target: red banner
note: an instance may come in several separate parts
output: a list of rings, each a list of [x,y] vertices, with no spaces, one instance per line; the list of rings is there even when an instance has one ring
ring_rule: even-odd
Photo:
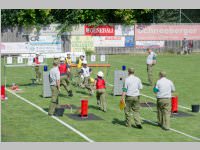
[[[114,26],[104,25],[99,26],[95,27],[93,26],[89,26],[85,25],[84,31],[86,36],[114,36],[115,34],[115,30]]]
[[[200,24],[196,25],[198,24],[190,25],[185,24],[183,25],[135,25],[135,40],[138,41],[143,41],[148,40],[146,41],[166,40],[183,40],[185,36],[188,40],[200,40]]]

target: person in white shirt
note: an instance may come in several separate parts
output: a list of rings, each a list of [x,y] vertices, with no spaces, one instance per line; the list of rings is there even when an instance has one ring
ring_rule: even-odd
[[[153,85],[153,65],[157,64],[156,63],[156,55],[152,50],[148,48],[147,50],[148,54],[146,61],[147,67],[148,79],[150,87],[151,86]]]
[[[49,108],[48,115],[50,115],[50,116],[54,114],[55,112],[55,110],[58,105],[58,98],[60,91],[60,73],[58,67],[58,61],[54,60],[53,63],[53,68],[50,70],[49,75],[49,79],[52,95],[52,97],[51,102]]]
[[[81,85],[82,88],[85,88],[89,90],[90,94],[91,95],[95,94],[94,93],[93,89],[90,83],[90,74],[92,73],[92,69],[87,66],[87,61],[83,60],[85,61],[82,62],[83,66],[81,69],[80,73],[82,78],[83,78],[83,83]]]
[[[166,78],[166,72],[162,71],[159,74],[160,79],[157,82],[153,90],[155,91],[153,92],[157,94],[157,111],[158,125],[162,127],[165,130],[169,130],[170,126],[170,122],[171,106],[171,99],[172,95],[171,93],[175,91],[175,87],[172,81]]]
[[[140,107],[139,97],[140,95],[140,91],[143,87],[140,79],[134,75],[134,68],[129,68],[128,71],[128,77],[125,79],[121,101],[124,101],[125,99],[125,106],[126,104],[124,111],[125,112],[126,124],[127,127],[131,127],[132,123],[131,122],[132,111],[133,113],[134,120],[135,122],[136,128],[142,129],[140,117],[139,111]]]

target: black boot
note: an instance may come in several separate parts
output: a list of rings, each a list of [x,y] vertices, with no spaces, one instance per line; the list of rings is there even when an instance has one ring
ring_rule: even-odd
[[[70,90],[68,94],[68,96],[72,97],[73,95],[72,91]]]

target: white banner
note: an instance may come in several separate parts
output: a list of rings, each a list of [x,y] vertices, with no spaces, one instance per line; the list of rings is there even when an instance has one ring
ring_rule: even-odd
[[[51,24],[44,27],[41,27],[40,32],[39,30],[39,35],[49,35],[47,36],[52,35],[57,35],[59,32],[59,28],[58,30],[59,24]],[[35,28],[33,28],[30,34],[31,36],[36,35],[37,35],[37,29]]]
[[[13,62],[13,61],[12,57],[7,57],[7,64],[12,64]]]
[[[96,60],[96,55],[91,55],[91,62],[95,62]]]
[[[115,25],[115,35],[120,35],[125,36],[126,34],[126,36],[128,35],[131,36],[129,35],[133,36],[134,34],[134,25]]]
[[[1,43],[0,46],[1,50],[1,54],[5,54],[5,53],[9,54],[16,53],[29,53],[29,44],[25,42],[9,42],[5,43]]]
[[[83,35],[85,34],[84,29],[84,24],[79,24],[81,25],[74,25],[72,28],[71,34],[72,36],[76,35],[80,35],[78,36]]]
[[[149,48],[160,48],[164,47],[164,41],[136,41],[136,48],[142,48],[140,49]]]
[[[30,36],[30,49],[32,52],[49,53],[62,52],[61,41],[61,37],[60,37],[56,35],[51,35],[45,36],[41,35],[43,36]]]
[[[71,36],[71,52],[84,52],[85,50],[89,50],[93,51],[95,50],[93,42],[93,37],[91,36]]]
[[[119,36],[94,36],[93,38],[94,46],[97,47],[124,47],[125,45],[125,37]]]
[[[17,60],[18,65],[19,64],[23,63],[23,57],[18,57]]]

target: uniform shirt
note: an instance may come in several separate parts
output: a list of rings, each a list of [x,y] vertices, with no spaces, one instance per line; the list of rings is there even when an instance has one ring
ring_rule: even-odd
[[[38,57],[35,57],[33,62],[36,64],[40,64]]]
[[[87,67],[86,68],[82,67],[81,72],[83,75],[83,77],[89,77],[90,76],[90,72],[93,70],[91,68]]]
[[[79,58],[77,66],[77,68],[81,68],[82,66],[82,60]]]
[[[49,75],[49,77],[50,85],[57,86],[57,82],[55,81],[60,80],[60,73],[58,67],[54,67],[50,70]]]
[[[157,81],[155,88],[158,89],[157,96],[157,98],[171,98],[171,92],[174,92],[175,90],[175,88],[173,82],[168,79],[164,77],[163,77]]]
[[[188,42],[185,38],[183,41],[183,48],[187,48],[188,46]]]
[[[66,63],[69,65],[71,65],[72,61],[72,59],[70,58],[66,58]]]
[[[104,79],[100,78],[97,78],[96,81],[96,89],[105,89],[106,87],[106,85],[104,84],[106,84]]]
[[[126,88],[126,95],[129,96],[138,96],[140,95],[140,91],[139,90],[143,88],[141,81],[139,78],[133,75],[131,75],[125,79],[124,88],[125,90]]]
[[[150,53],[147,57],[146,63],[149,64],[153,64],[153,60],[155,60],[156,54],[154,52],[150,52]]]
[[[66,64],[65,63],[61,63],[58,68],[59,68],[60,76],[66,75],[67,74],[67,70],[68,68]]]

